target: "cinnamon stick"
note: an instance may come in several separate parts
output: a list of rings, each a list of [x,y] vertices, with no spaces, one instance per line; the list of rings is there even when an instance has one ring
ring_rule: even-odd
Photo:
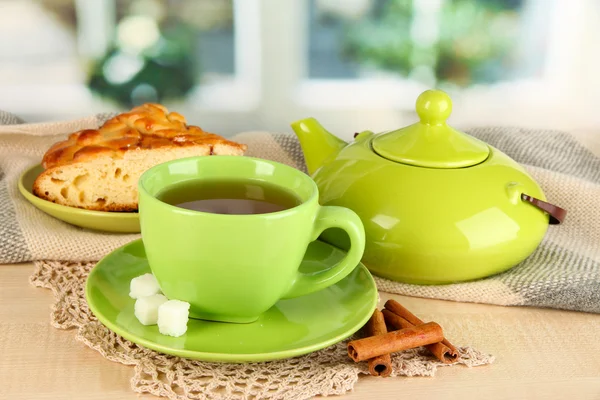
[[[390,375],[392,371],[391,357],[389,353],[370,358],[368,364],[370,375],[386,377]],[[384,318],[382,312],[376,308],[373,314],[367,324],[365,328],[367,336],[371,337],[386,334],[387,330]]]
[[[421,325],[390,332],[380,335],[368,337],[352,341],[348,343],[348,355],[356,362],[367,360],[382,355],[418,347],[442,341],[444,337],[442,329],[436,322],[430,322]]]
[[[441,342],[439,342],[424,346],[437,358],[437,359],[444,363],[449,364],[457,361],[458,357],[458,353],[452,350]],[[386,322],[394,329],[402,329],[415,326],[403,317],[395,314],[387,309],[383,309],[382,313]]]
[[[384,307],[388,310],[412,324],[416,326],[423,324],[423,321],[417,317],[395,300],[391,299],[385,303]],[[452,345],[447,339],[443,338],[444,339],[440,342],[449,349],[443,360],[436,355],[441,361],[446,362],[445,359],[448,358],[452,362],[458,360],[459,354],[455,346]],[[441,349],[436,350],[441,352]]]

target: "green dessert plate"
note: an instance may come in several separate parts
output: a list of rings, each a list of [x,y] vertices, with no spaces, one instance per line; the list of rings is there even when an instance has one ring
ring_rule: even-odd
[[[63,206],[40,198],[33,194],[33,184],[35,180],[43,170],[42,165],[35,165],[24,171],[20,177],[18,184],[19,191],[31,204],[40,210],[60,220],[76,226],[93,230],[122,233],[140,233],[140,228],[138,212],[108,212],[87,210],[74,207]]]
[[[362,327],[371,316],[378,302],[378,293],[373,278],[361,263],[345,278],[336,284],[315,293],[291,299],[281,300],[253,323],[244,324],[226,323],[189,319],[187,333],[179,337],[172,337],[160,334],[156,325],[144,326],[134,316],[134,300],[128,296],[131,278],[150,272],[141,238],[116,250],[105,257],[92,269],[86,283],[85,294],[92,313],[109,329],[136,344],[163,353],[205,361],[228,362],[259,362],[294,357],[318,350],[336,343],[350,336]],[[344,251],[320,241],[316,241],[310,244],[301,267],[304,272],[316,271],[331,267],[345,255]]]

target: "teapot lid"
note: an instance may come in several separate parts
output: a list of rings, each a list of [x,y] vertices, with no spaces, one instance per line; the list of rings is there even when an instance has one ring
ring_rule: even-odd
[[[478,164],[486,160],[490,151],[487,144],[467,134],[454,129],[446,124],[446,119],[450,116],[452,109],[452,103],[450,98],[445,92],[438,90],[427,90],[420,95],[416,102],[416,111],[421,121],[404,128],[379,135],[372,140],[372,148],[378,155],[393,161],[416,166],[434,168],[463,168]]]

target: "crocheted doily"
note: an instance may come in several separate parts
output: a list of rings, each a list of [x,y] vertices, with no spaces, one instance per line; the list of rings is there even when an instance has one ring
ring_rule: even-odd
[[[243,364],[210,363],[166,355],[139,346],[115,334],[102,325],[93,315],[87,305],[84,294],[85,281],[94,263],[70,263],[50,261],[36,261],[34,272],[30,279],[32,285],[52,289],[55,299],[51,314],[51,324],[58,329],[76,329],[78,339],[111,361],[134,366],[134,375],[130,383],[134,392],[151,394],[177,400],[190,399],[305,399],[317,396],[339,395],[351,391],[360,374],[368,374],[367,363],[355,363],[347,356],[346,340],[322,350],[298,357],[277,361]],[[438,366],[445,366],[422,349],[414,349],[392,354],[394,376],[433,376]],[[467,347],[458,347],[461,356],[459,364],[471,367],[492,363],[495,357]]]

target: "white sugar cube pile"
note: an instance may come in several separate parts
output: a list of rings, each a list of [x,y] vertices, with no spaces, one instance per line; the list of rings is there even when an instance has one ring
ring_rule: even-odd
[[[184,334],[187,330],[187,325],[190,307],[189,303],[177,300],[169,300],[158,307],[158,326],[160,334],[178,337]]]
[[[134,315],[142,325],[157,325],[161,334],[178,337],[184,334],[187,330],[187,324],[189,316],[189,303],[177,300],[169,300],[161,293],[160,288],[156,279],[150,272],[132,279],[130,286],[130,291],[129,296],[136,300],[134,307]]]
[[[151,296],[160,293],[160,288],[158,283],[155,277],[151,273],[147,273],[131,280],[130,286],[130,291],[129,296],[134,299],[138,299],[142,297]]]

